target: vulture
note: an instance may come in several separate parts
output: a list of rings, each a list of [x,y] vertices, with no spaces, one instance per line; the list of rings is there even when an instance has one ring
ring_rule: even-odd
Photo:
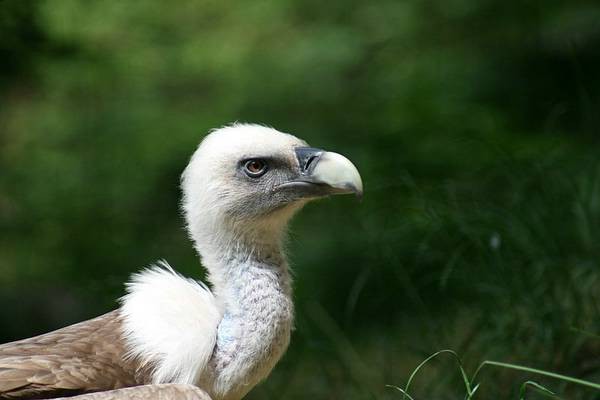
[[[126,293],[117,309],[101,316],[35,337],[0,345],[0,399],[28,399],[70,397],[93,400],[124,399],[193,399],[238,400],[268,375],[288,347],[294,314],[290,275],[283,247],[290,218],[310,200],[335,194],[353,193],[360,197],[364,189],[357,168],[343,155],[310,147],[303,140],[262,125],[236,123],[212,131],[202,140],[182,175],[183,209],[189,234],[206,270],[210,286],[181,276],[163,261],[134,275],[126,285]]]

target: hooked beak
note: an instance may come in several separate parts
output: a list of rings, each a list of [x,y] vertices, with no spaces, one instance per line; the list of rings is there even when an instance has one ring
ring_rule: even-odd
[[[363,192],[363,186],[361,177],[357,169],[352,162],[345,157],[337,153],[324,151],[320,149],[307,147],[299,147],[294,150],[298,160],[300,173],[298,178],[280,185],[279,188],[293,188],[301,191],[304,197],[318,197],[336,194],[343,194],[354,193],[358,198],[362,198]]]

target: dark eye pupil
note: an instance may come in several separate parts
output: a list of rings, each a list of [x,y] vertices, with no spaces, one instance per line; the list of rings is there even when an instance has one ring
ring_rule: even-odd
[[[246,174],[252,177],[258,177],[265,173],[267,168],[267,164],[262,160],[258,159],[252,159],[254,160],[249,160],[245,163],[244,167],[246,171]]]
[[[260,172],[260,171],[263,167],[262,163],[259,161],[251,161],[248,166],[248,169],[252,172]]]

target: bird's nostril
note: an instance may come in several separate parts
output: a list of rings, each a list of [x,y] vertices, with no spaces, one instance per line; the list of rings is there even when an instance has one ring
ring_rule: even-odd
[[[306,162],[306,163],[303,169],[304,171],[308,171],[309,170],[312,163],[319,158],[315,155],[311,155],[313,156],[310,156]]]
[[[314,148],[306,147],[299,147],[295,149],[296,155],[298,160],[301,173],[304,174],[309,173],[311,168],[313,168],[323,152],[323,150]]]

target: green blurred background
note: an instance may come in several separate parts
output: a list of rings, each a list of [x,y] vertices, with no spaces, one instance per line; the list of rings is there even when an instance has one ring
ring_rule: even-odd
[[[357,163],[366,184],[363,203],[340,197],[309,205],[293,223],[288,252],[294,267],[297,325],[290,350],[267,381],[251,392],[249,399],[401,399],[401,394],[385,385],[403,385],[414,367],[431,353],[447,347],[458,351],[470,371],[485,359],[518,363],[600,382],[600,4],[596,1],[536,1],[506,2],[501,0],[393,1],[154,1],[4,0],[0,2],[0,296],[0,340],[7,341],[48,331],[114,309],[130,274],[162,257],[184,274],[201,278],[203,273],[185,233],[179,209],[178,178],[194,148],[208,130],[236,120],[265,123],[300,136],[313,145],[341,152]],[[452,360],[430,363],[410,391],[416,399],[460,399],[465,393]],[[520,384],[533,376],[492,369],[483,371],[479,399],[515,398]],[[573,399],[599,399],[600,393],[536,377],[536,381]]]

